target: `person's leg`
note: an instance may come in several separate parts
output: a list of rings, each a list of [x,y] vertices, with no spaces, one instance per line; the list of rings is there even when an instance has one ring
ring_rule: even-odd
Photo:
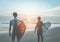
[[[15,34],[12,34],[12,42],[16,41],[15,40]]]
[[[21,35],[17,34],[17,42],[20,42],[20,36]]]
[[[20,40],[21,39],[17,38],[17,42],[20,42]]]
[[[15,42],[15,39],[12,39],[12,42]]]
[[[38,42],[40,42],[40,35],[38,33],[37,37],[38,35]]]
[[[20,39],[21,38],[17,37],[17,42],[20,42]]]
[[[43,42],[43,36],[41,32],[41,42]]]

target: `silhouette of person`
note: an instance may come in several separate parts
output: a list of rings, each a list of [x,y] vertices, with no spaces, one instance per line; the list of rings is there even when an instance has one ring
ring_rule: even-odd
[[[43,42],[42,30],[43,21],[42,23],[41,18],[42,17],[37,17],[37,21],[38,19],[35,29],[35,33],[36,31],[37,30],[38,42],[40,42],[40,36],[41,38],[41,42]]]
[[[17,38],[17,42],[20,42],[20,31],[18,25],[18,23],[22,20],[17,19],[17,13],[15,12],[13,12],[13,15],[14,19],[10,20],[9,31],[9,36],[11,36],[11,27],[13,27],[12,34],[12,42],[15,42],[15,35]]]

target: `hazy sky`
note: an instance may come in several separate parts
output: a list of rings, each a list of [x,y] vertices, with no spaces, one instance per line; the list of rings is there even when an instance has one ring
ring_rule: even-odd
[[[48,16],[59,16],[60,14],[60,0],[0,0],[0,15],[11,15],[13,12],[17,12],[18,14],[31,15],[35,15]]]

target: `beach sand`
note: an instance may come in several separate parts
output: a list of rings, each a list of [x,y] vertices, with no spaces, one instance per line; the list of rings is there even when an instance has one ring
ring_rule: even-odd
[[[48,30],[45,32],[44,33],[44,42],[60,42],[60,27],[53,27],[52,29]]]
[[[59,42],[60,40],[60,27],[55,27],[55,28],[48,30],[43,33],[43,36],[44,40],[42,41],[47,42]],[[21,38],[21,42],[37,42],[37,37],[36,33],[33,32],[35,31],[26,31],[22,39]],[[11,37],[9,37],[8,32],[6,33],[0,33],[0,42],[11,42]],[[17,42],[17,40],[14,41]]]
[[[24,35],[21,40],[21,42],[37,42],[37,38],[36,33],[35,33],[32,31],[26,31]],[[11,36],[9,36],[8,32],[6,33],[0,33],[0,42],[11,42]],[[17,42],[17,39],[15,39],[15,42]]]

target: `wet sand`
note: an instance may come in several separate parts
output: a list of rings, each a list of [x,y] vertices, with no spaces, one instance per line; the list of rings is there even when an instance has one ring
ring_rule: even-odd
[[[51,29],[44,32],[43,35],[44,40],[42,41],[47,42],[59,42],[60,40],[60,27],[56,27],[56,28]],[[35,34],[33,30],[31,31],[26,31],[23,37],[20,42],[37,42],[37,37],[36,32]],[[0,42],[11,42],[11,37],[9,37],[8,31],[7,33],[0,33]],[[14,41],[17,42],[17,40]]]

